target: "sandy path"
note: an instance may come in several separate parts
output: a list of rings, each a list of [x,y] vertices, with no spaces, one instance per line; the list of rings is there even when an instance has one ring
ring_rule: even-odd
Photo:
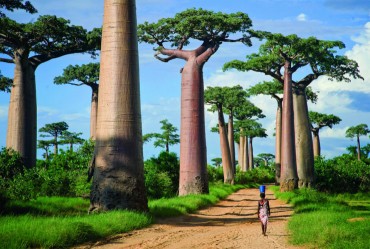
[[[242,189],[215,205],[199,211],[197,213],[179,217],[162,219],[158,220],[150,227],[135,231],[118,235],[104,242],[99,242],[92,245],[77,247],[80,248],[110,249],[121,248],[127,248],[131,249],[136,248],[183,249],[192,248],[190,249],[237,248],[279,249],[298,248],[288,244],[287,219],[292,215],[292,210],[290,206],[279,200],[275,199],[271,191],[267,190],[266,197],[270,200],[271,214],[267,231],[267,236],[262,235],[260,223],[257,219],[257,202],[259,199],[259,189]]]

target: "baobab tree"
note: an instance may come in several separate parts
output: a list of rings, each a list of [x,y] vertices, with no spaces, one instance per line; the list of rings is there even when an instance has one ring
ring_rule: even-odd
[[[253,143],[253,139],[257,137],[267,137],[266,131],[267,130],[262,127],[262,125],[254,120],[246,120],[246,122],[244,122],[244,128],[243,132],[245,136],[249,141],[248,146],[248,150],[249,156],[248,154],[249,162],[249,169],[253,169],[254,167],[254,160]]]
[[[224,178],[224,183],[230,184],[234,184],[234,172],[232,163],[230,150],[228,138],[227,134],[227,130],[224,118],[224,114],[223,109],[226,102],[226,96],[225,92],[226,87],[221,87],[215,86],[217,87],[207,87],[204,93],[204,99],[205,103],[212,105],[209,111],[216,111],[218,116],[218,132],[220,136],[220,146],[222,162]]]
[[[276,183],[280,183],[281,159],[281,136],[282,118],[281,120],[282,114],[282,110],[283,96],[282,98],[283,90],[283,84],[276,80],[266,81],[257,84],[253,86],[248,89],[248,93],[252,95],[266,95],[270,96],[276,100],[277,104],[276,118],[275,135],[275,179]],[[306,93],[307,99],[311,101],[312,103],[316,103],[317,99],[317,93],[313,92],[311,87],[306,87]]]
[[[229,14],[198,9],[189,9],[182,12],[178,13],[172,18],[163,18],[154,23],[150,23],[146,22],[138,26],[139,37],[139,41],[157,45],[155,58],[163,62],[167,62],[174,59],[182,59],[186,61],[185,65],[181,70],[182,75],[181,84],[181,96],[180,159],[180,179],[179,194],[184,195],[194,193],[204,193],[208,192],[208,186],[206,168],[207,161],[206,155],[205,127],[204,123],[203,74],[202,69],[205,64],[218,49],[221,44],[225,42],[241,42],[246,45],[251,46],[251,40],[252,32],[248,29],[253,25],[247,14],[240,12]],[[182,48],[195,41],[200,41],[202,44],[193,50],[185,50]],[[234,40],[232,37],[233,33],[239,35]],[[177,48],[172,49],[166,48],[167,45]]]
[[[313,145],[314,157],[317,157],[321,155],[321,147],[320,143],[319,132],[323,127],[327,127],[332,128],[334,124],[335,125],[338,124],[342,121],[339,117],[332,114],[326,114],[310,111],[309,112],[309,116],[311,124],[311,129],[313,136]]]
[[[8,115],[8,125],[6,143],[6,147],[12,148],[16,151],[20,153],[27,167],[35,166],[36,158],[37,128],[36,83],[35,72],[39,65],[55,58],[70,54],[88,52],[94,56],[97,49],[100,49],[100,38],[101,34],[100,29],[94,29],[88,32],[80,26],[70,25],[68,20],[54,16],[41,16],[34,22],[25,24],[16,22],[6,17],[0,19],[0,25],[2,28],[0,32],[0,53],[8,57],[0,57],[0,62],[15,64],[13,84],[11,90],[11,92]]]
[[[360,124],[358,125],[349,127],[346,131],[346,137],[351,138],[352,138],[356,137],[357,143],[357,154],[358,160],[361,160],[361,151],[360,140],[360,136],[364,136],[370,133],[370,129],[368,128],[367,124]]]
[[[258,52],[247,56],[247,62],[236,60],[229,62],[224,65],[224,70],[234,68],[241,71],[254,71],[266,74],[284,84],[283,89],[282,128],[282,138],[281,145],[282,149],[281,160],[281,169],[280,190],[287,191],[300,187],[311,187],[314,183],[314,161],[311,131],[309,123],[306,91],[305,90],[308,85],[321,76],[327,76],[329,80],[350,81],[350,77],[355,78],[362,78],[359,73],[358,64],[354,61],[349,59],[343,55],[336,55],[337,49],[341,49],[345,47],[344,43],[340,41],[327,41],[319,40],[315,37],[301,38],[294,34],[287,36],[265,32],[263,36],[266,40],[260,47]],[[293,80],[293,76],[298,70],[303,68],[310,71],[304,77],[297,81]]]
[[[234,109],[234,116],[236,120],[235,122],[235,126],[239,131],[239,149],[238,160],[242,171],[246,171],[250,167],[249,162],[250,162],[249,158],[248,139],[244,131],[250,129],[250,121],[259,118],[263,118],[266,116],[262,112],[262,110],[256,106],[247,99],[243,104]]]
[[[58,138],[64,132],[68,130],[69,126],[66,122],[62,121],[63,122],[50,123],[52,124],[47,124],[39,129],[39,132],[45,133],[47,134],[42,134],[39,136],[44,137],[51,137],[52,139],[51,145],[52,143],[54,146],[54,155],[58,154],[58,145],[59,143]]]
[[[43,158],[44,157],[46,161],[49,159],[49,150],[50,146],[54,144],[54,140],[38,140],[37,148],[42,149],[46,152],[43,154]]]
[[[276,156],[270,153],[259,153],[261,154],[256,155],[264,161],[264,165],[267,166],[268,166],[270,160],[274,159],[275,157]]]
[[[73,65],[75,66],[70,65],[63,70],[63,74],[54,78],[54,83],[57,85],[62,85],[67,84],[75,86],[80,86],[85,85],[91,88],[92,92],[91,98],[90,127],[90,137],[93,141],[95,138],[96,127],[97,113],[98,101],[99,77],[100,63],[88,63],[90,64],[78,65]]]
[[[224,104],[225,113],[228,114],[228,133],[227,131],[228,136],[229,148],[230,149],[231,161],[233,168],[234,174],[236,173],[235,152],[235,148],[234,143],[235,145],[234,132],[234,110],[239,106],[244,104],[247,97],[248,97],[247,93],[240,85],[236,85],[225,89],[225,94],[226,100]]]
[[[166,152],[169,153],[169,146],[172,145],[178,144],[180,142],[179,135],[175,132],[177,132],[177,128],[166,119],[160,121],[161,125],[162,123],[161,130],[164,132],[160,133],[152,133],[146,134],[142,137],[144,142],[148,141],[153,138],[155,139],[154,144],[155,147],[164,147]]]
[[[93,178],[90,199],[90,211],[121,209],[128,209],[142,211],[148,211],[146,191],[144,181],[144,172],[140,99],[139,72],[136,15],[136,7],[135,0],[104,0],[104,11],[100,68],[98,113],[94,157],[92,161],[89,176]]]
[[[80,132],[72,132],[65,130],[67,131],[63,131],[60,136],[61,140],[60,139],[60,144],[65,144],[69,145],[69,149],[72,153],[73,151],[73,145],[78,144],[82,144],[86,141],[84,139],[80,137],[83,134]]]

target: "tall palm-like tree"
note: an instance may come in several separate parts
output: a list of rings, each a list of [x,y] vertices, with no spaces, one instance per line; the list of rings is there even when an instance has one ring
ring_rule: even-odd
[[[144,183],[144,176],[142,136],[140,101],[139,72],[136,21],[136,11],[135,0],[104,0],[104,16],[102,36],[98,112],[96,136],[95,157],[93,169],[93,180],[90,199],[90,211],[99,210],[127,209],[144,211],[148,210],[146,193]]]

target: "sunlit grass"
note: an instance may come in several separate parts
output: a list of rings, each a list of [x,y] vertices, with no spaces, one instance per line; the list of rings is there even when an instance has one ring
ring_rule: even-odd
[[[234,192],[247,186],[237,185],[226,185],[220,184],[210,186],[210,194],[204,195],[192,195],[167,199],[154,200],[149,202],[150,212],[146,214],[128,211],[113,211],[96,214],[87,214],[89,201],[81,198],[47,197],[39,198],[35,200],[27,202],[12,202],[8,205],[6,213],[0,216],[0,248],[14,249],[31,248],[64,248],[90,241],[95,241],[112,235],[137,229],[150,225],[153,221],[153,217],[170,217],[193,212],[200,208],[213,204]]]
[[[176,216],[184,214],[191,213],[201,208],[214,204],[220,200],[226,197],[232,193],[247,186],[243,185],[227,185],[219,184],[210,186],[210,193],[201,195],[190,195],[171,198],[166,199],[166,198],[150,201],[149,204],[150,213],[156,217],[167,217]]]
[[[348,248],[354,249],[366,248],[369,246],[368,241],[370,230],[370,194],[359,194],[353,195],[349,194],[333,195],[329,195],[312,190],[303,189],[292,192],[283,192],[285,193],[276,192],[277,197],[287,201],[293,205],[295,213],[289,222],[288,226],[291,233],[292,233],[291,242],[297,245],[308,245],[317,248],[331,248],[335,249]]]

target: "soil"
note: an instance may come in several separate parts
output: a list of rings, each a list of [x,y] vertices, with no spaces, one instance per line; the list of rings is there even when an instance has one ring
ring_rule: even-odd
[[[150,227],[114,236],[105,240],[92,244],[80,246],[77,248],[82,249],[92,248],[97,249],[115,249],[119,248],[138,249],[152,248],[161,249],[219,249],[234,248],[283,249],[304,248],[292,246],[288,243],[289,235],[287,228],[287,223],[289,218],[293,212],[291,207],[282,201],[276,199],[271,191],[267,190],[266,195],[270,202],[271,214],[267,229],[267,236],[262,235],[261,226],[257,216],[257,203],[260,198],[258,189],[242,189],[214,205],[191,214],[174,218],[158,219]]]

